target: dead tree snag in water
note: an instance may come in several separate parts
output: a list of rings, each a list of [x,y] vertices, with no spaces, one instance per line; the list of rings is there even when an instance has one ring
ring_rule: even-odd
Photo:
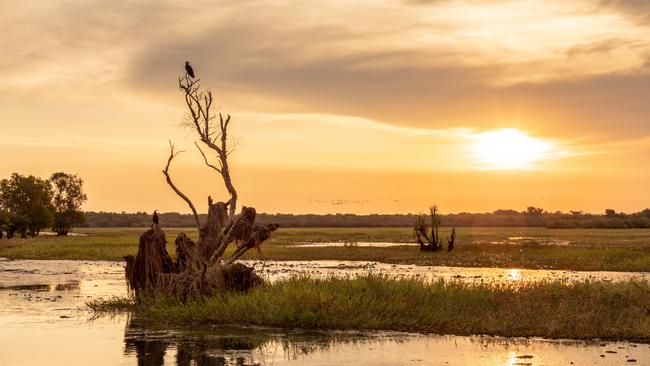
[[[159,291],[185,298],[212,294],[218,291],[243,290],[262,282],[252,268],[236,262],[247,250],[260,247],[279,226],[274,224],[262,226],[255,224],[256,210],[251,207],[243,207],[240,214],[236,215],[238,195],[232,180],[228,158],[232,151],[229,142],[228,130],[231,120],[230,115],[214,114],[212,107],[213,100],[212,93],[201,88],[198,80],[186,76],[179,78],[179,88],[183,94],[188,113],[187,123],[196,133],[198,140],[195,144],[201,155],[206,166],[219,175],[229,196],[225,202],[216,202],[209,196],[207,200],[207,220],[202,223],[194,203],[173,181],[170,170],[172,161],[183,151],[176,151],[171,140],[168,159],[162,172],[168,185],[177,195],[187,203],[193,214],[198,234],[198,241],[194,242],[183,232],[175,238],[176,260],[172,262],[165,247],[166,240],[163,230],[155,223],[150,230],[142,234],[137,256],[127,256],[126,276],[129,287],[137,293],[144,291]],[[223,258],[228,246],[233,242],[238,246],[228,259]]]
[[[416,220],[414,227],[414,232],[421,251],[440,251],[443,247],[442,239],[440,237],[438,231],[440,224],[440,219],[438,213],[438,209],[436,205],[430,207],[430,226],[427,222],[427,219],[425,215],[419,215]],[[455,228],[452,227],[451,236],[447,238],[447,250],[449,251],[453,250],[456,235]]]

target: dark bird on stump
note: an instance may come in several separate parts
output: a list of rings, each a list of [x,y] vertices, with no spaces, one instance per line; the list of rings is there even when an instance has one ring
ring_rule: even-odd
[[[189,61],[186,61],[185,65],[185,69],[188,75],[192,78],[196,77],[195,76],[193,69],[189,63]]]
[[[157,210],[154,210],[153,217],[152,219],[153,223],[152,227],[155,226],[157,226],[159,223],[159,217],[157,213]]]

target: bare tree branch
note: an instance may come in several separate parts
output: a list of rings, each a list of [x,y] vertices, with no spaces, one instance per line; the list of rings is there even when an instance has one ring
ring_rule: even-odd
[[[219,168],[209,162],[205,154],[198,144],[195,141],[195,145],[201,154],[203,158],[206,165],[216,171],[221,174],[222,172],[221,168]]]
[[[219,113],[221,135],[220,133],[221,141],[221,147],[218,152],[222,170],[222,177],[225,185],[230,195],[229,217],[233,218],[236,212],[237,194],[236,190],[232,182],[227,159],[228,155],[227,134],[227,129],[232,116],[227,115],[225,121],[221,113]]]
[[[191,200],[176,187],[171,178],[169,172],[170,165],[173,159],[179,154],[183,152],[183,151],[174,152],[174,146],[171,140],[169,141],[170,147],[170,154],[166,165],[164,170],[162,171],[166,178],[167,183],[177,195],[183,199],[189,206],[193,213],[197,228],[200,231],[201,226],[198,214],[196,209],[194,205]]]
[[[225,261],[226,266],[227,265],[231,264],[240,257],[248,250],[254,248],[259,248],[260,244],[268,239],[273,231],[277,230],[279,226],[275,224],[270,224],[265,226],[261,226],[255,225],[252,232],[247,240],[241,243],[241,244],[235,251],[230,258]]]
[[[237,202],[237,192],[233,184],[227,159],[229,154],[234,150],[228,147],[228,135],[227,131],[231,118],[230,114],[225,117],[219,112],[219,126],[212,122],[217,118],[211,110],[213,101],[213,97],[210,91],[205,92],[201,90],[198,79],[194,80],[184,75],[184,77],[179,78],[179,88],[184,92],[186,104],[189,110],[189,121],[197,133],[200,141],[207,147],[215,152],[219,162],[219,166],[209,163],[206,152],[201,149],[197,143],[196,145],[204,159],[205,164],[220,174],[230,197],[228,201],[229,207],[229,219],[232,221],[235,215]]]
[[[231,139],[231,146],[227,152],[225,154],[229,156],[232,153],[240,146],[241,138],[237,138],[235,139]]]

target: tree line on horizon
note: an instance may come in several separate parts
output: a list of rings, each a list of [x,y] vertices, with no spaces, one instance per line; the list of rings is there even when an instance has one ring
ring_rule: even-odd
[[[602,214],[591,214],[580,211],[560,212],[549,212],[537,207],[532,206],[522,211],[507,209],[502,209],[486,213],[461,213],[440,215],[441,225],[447,227],[535,227],[558,228],[650,228],[650,209],[645,209],[639,212],[627,214],[608,209]],[[419,215],[415,214],[371,214],[367,215],[347,214],[277,214],[257,213],[257,219],[260,224],[276,223],[283,227],[410,227]],[[151,213],[143,212],[128,213],[102,212],[85,212],[86,223],[81,226],[90,227],[145,227],[151,224]],[[194,227],[194,215],[174,212],[159,213],[160,223],[167,227]]]
[[[151,213],[143,212],[128,213],[81,211],[81,205],[88,199],[83,191],[83,180],[78,176],[57,171],[47,179],[13,173],[9,179],[0,180],[0,239],[6,234],[9,239],[17,234],[24,238],[29,236],[35,237],[44,229],[49,228],[58,235],[67,235],[73,227],[148,227],[151,223]],[[440,215],[440,225],[447,227],[533,227],[560,228],[650,228],[650,207],[635,213],[617,212],[613,209],[606,209],[603,214],[593,214],[580,211],[550,212],[538,207],[530,206],[523,210],[502,209],[484,213],[460,213]],[[276,223],[283,227],[411,227],[419,214],[370,214],[366,215],[348,214],[277,214],[257,213],[260,225]],[[192,214],[169,212],[159,214],[161,224],[170,227],[194,227],[196,219]],[[199,218],[203,220],[206,215],[198,214]]]
[[[22,238],[38,236],[45,229],[50,229],[58,235],[67,235],[72,227],[84,223],[84,215],[80,208],[87,198],[83,190],[83,180],[76,175],[60,172],[56,172],[47,179],[38,178],[32,175],[25,176],[14,172],[10,178],[0,180],[0,239],[6,234],[7,238],[11,238],[17,234]]]

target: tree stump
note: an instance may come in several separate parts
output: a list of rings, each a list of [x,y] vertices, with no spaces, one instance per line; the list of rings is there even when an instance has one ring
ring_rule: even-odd
[[[253,208],[245,208],[233,225],[224,225],[226,205],[222,203],[211,204],[208,222],[203,228],[201,234],[202,239],[195,243],[184,233],[180,233],[175,240],[176,260],[172,261],[166,249],[166,237],[164,232],[157,224],[141,235],[137,255],[124,257],[127,263],[125,270],[128,286],[137,296],[143,293],[160,293],[176,296],[184,300],[195,297],[211,295],[218,292],[237,291],[246,291],[252,287],[264,283],[251,267],[235,261],[249,249],[258,248],[279,226],[274,224],[261,226],[254,224],[255,216]],[[242,241],[230,258],[223,260],[220,259],[228,244],[239,239]]]
[[[174,264],[166,249],[166,237],[164,232],[156,224],[140,236],[137,257],[129,256],[125,257],[127,262],[126,271],[126,279],[130,289],[137,291],[156,287],[159,275],[172,272],[174,268]]]

